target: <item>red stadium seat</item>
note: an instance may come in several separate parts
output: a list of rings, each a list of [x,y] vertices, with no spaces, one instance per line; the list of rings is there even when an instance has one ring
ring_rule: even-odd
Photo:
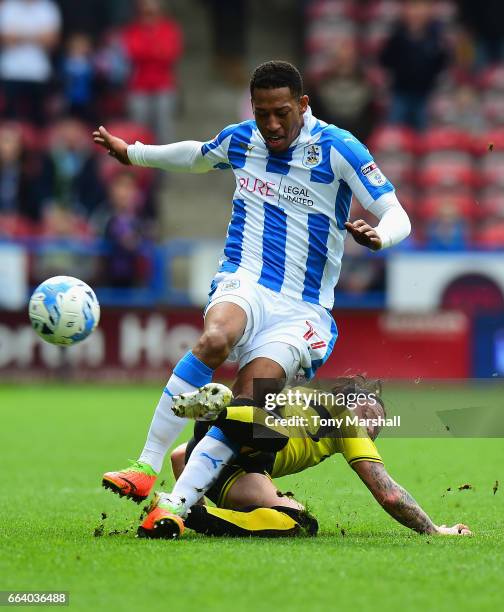
[[[429,113],[431,121],[431,125],[440,126],[447,126],[456,124],[457,120],[457,108],[455,92],[451,91],[443,91],[434,94],[429,103]]]
[[[482,219],[488,219],[493,216],[496,219],[504,219],[504,193],[502,189],[494,186],[485,190],[481,196],[477,199],[478,217]]]
[[[484,225],[484,227],[478,231],[475,237],[476,244],[481,247],[494,248],[502,249],[504,246],[504,220],[500,220],[496,222],[490,222]]]
[[[504,151],[504,128],[497,128],[497,129],[488,131],[473,138],[473,153],[479,155],[485,155]]]
[[[504,92],[500,91],[488,91],[483,95],[482,104],[482,111],[484,116],[489,123],[490,124],[496,126],[504,126]]]
[[[482,184],[486,187],[490,185],[495,186],[504,187],[504,151],[499,151],[490,153],[482,158],[480,168]]]
[[[418,209],[418,215],[425,220],[429,220],[437,217],[441,209],[448,207],[457,211],[459,215],[467,219],[473,219],[478,213],[476,201],[470,196],[447,192],[446,194],[439,194],[423,199]]]
[[[4,214],[0,216],[0,238],[5,235],[10,239],[23,239],[36,236],[37,230],[36,226],[29,220],[17,214]]]
[[[472,189],[479,186],[480,182],[480,178],[478,173],[470,162],[466,161],[460,161],[455,158],[439,158],[436,156],[429,156],[423,163],[421,168],[417,176],[417,184],[421,187],[432,191],[438,188],[463,190]]]
[[[377,155],[379,152],[390,153],[398,153],[405,152],[415,154],[416,150],[417,137],[416,133],[407,127],[399,126],[386,125],[374,131],[369,140],[369,146],[372,153]]]
[[[466,165],[472,165],[474,160],[472,155],[467,151],[455,149],[443,149],[433,151],[426,154],[421,158],[422,166],[433,165],[440,163],[443,164]]]
[[[397,184],[396,187],[396,194],[399,201],[410,217],[412,219],[416,218],[418,212],[417,209],[417,205],[413,188],[408,184]]]
[[[461,151],[472,152],[473,142],[471,135],[466,132],[450,127],[437,127],[429,129],[425,132],[420,140],[419,147],[423,153],[429,153],[434,151],[445,150]]]
[[[414,165],[414,159],[412,155],[407,153],[380,153],[376,156],[376,160],[382,172],[393,184],[397,186],[410,183],[413,179]]]

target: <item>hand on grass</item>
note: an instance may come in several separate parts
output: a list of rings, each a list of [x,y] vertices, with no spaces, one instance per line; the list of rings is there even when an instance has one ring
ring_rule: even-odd
[[[437,527],[437,533],[440,535],[473,535],[469,528],[465,525],[460,523],[455,525],[452,527],[448,527],[444,525]]]

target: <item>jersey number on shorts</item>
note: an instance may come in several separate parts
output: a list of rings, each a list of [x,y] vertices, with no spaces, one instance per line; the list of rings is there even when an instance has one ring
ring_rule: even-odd
[[[313,350],[321,349],[326,347],[327,343],[323,340],[321,338],[315,330],[313,326],[309,321],[304,321],[308,327],[308,329],[302,337],[307,341],[314,340],[310,344],[310,348]]]

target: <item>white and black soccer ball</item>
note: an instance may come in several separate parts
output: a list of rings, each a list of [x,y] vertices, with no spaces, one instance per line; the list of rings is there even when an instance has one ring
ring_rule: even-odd
[[[100,317],[100,307],[94,291],[85,283],[79,279],[67,276],[56,276],[45,281],[36,288],[31,297],[29,304],[29,315],[32,326],[38,335],[46,341],[53,344],[69,346],[80,342],[89,336],[98,325]]]

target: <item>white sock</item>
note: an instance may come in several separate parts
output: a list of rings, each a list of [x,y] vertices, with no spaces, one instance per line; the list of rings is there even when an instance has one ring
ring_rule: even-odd
[[[155,411],[144,448],[139,458],[140,462],[146,463],[152,467],[157,473],[161,470],[165,456],[168,450],[189,420],[189,419],[177,417],[172,410],[172,396],[187,392],[193,391],[198,388],[183,380],[175,374],[172,374],[160,399]]]
[[[207,434],[195,447],[180,477],[176,483],[170,497],[178,498],[188,509],[196,503],[216,481],[223,468],[236,454],[227,444]]]

